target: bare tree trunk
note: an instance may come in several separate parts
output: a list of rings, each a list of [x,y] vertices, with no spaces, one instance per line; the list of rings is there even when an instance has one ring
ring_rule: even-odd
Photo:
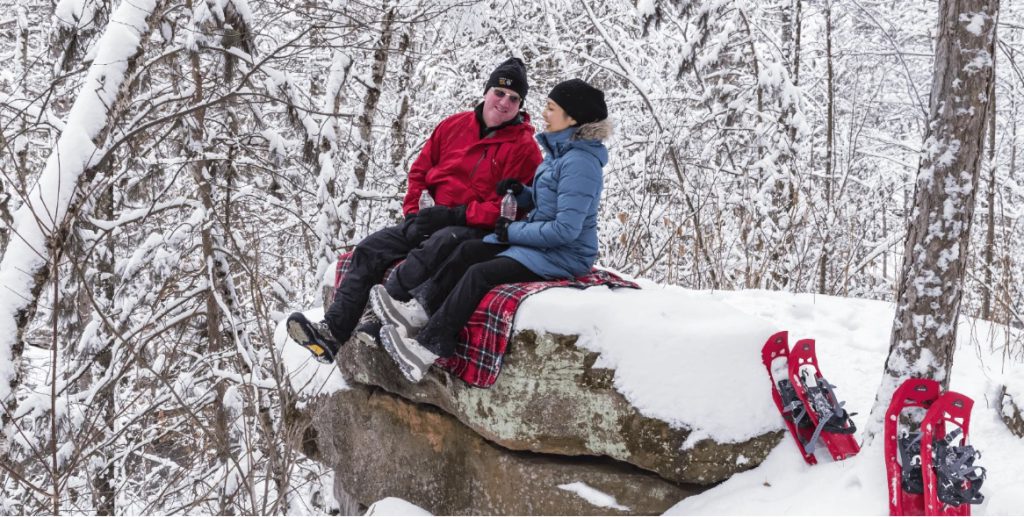
[[[1016,283],[1013,278],[1013,261],[1009,247],[1005,246],[1002,253],[1001,268],[1002,278],[1000,283],[1001,287],[997,299],[1002,312],[996,320],[1002,323],[1009,323],[1013,317],[1011,292]],[[1010,115],[1011,120],[1010,147],[1010,158],[1007,173],[1007,184],[1012,184],[1016,175],[1017,133],[1019,116],[1017,106],[1017,102],[1013,96],[1008,96],[1011,104]],[[1016,220],[1007,221],[1007,215],[1005,211],[1005,205],[1001,205],[1000,214],[1000,225],[1003,230],[1003,240],[1008,242],[1009,238],[1007,228],[1013,228],[1016,224]],[[1004,359],[1010,356],[1012,347],[1004,347]]]
[[[986,193],[987,217],[985,246],[983,252],[983,267],[982,304],[981,319],[991,320],[991,311],[993,272],[994,265],[993,260],[995,241],[995,201],[997,165],[995,160],[996,154],[996,109],[995,80],[990,83],[988,96],[990,104],[989,111],[988,144],[988,157],[987,162],[989,169],[988,187]],[[995,62],[994,41],[993,41],[992,64],[994,75],[995,71]]]
[[[93,496],[94,506],[97,515],[116,515],[116,489],[115,454],[111,452],[102,456],[102,461],[92,473]],[[97,254],[96,290],[100,292],[100,297],[109,307],[113,307],[115,270],[114,263],[115,252],[113,239],[108,234],[99,245],[103,251]],[[106,382],[100,389],[94,399],[93,409],[100,413],[98,421],[102,429],[101,440],[113,436],[116,428],[115,382]],[[113,185],[109,185],[97,201],[96,214],[100,219],[114,220],[114,194]],[[96,378],[104,378],[112,366],[112,342],[108,339],[102,349],[95,354]]]
[[[15,177],[17,185],[10,184],[10,177],[5,184],[4,178],[0,176],[0,257],[5,251],[10,238],[10,230],[13,220],[11,203],[15,189],[24,190],[26,178],[28,173],[27,160],[29,146],[27,145],[29,128],[27,118],[23,116],[20,123],[20,129],[13,142],[10,142],[0,133],[0,148],[6,151],[13,150],[16,156],[15,165]],[[29,26],[27,8],[23,5],[18,5],[16,9],[16,32],[15,51],[17,57],[14,61],[15,69],[15,75],[19,90],[27,97],[28,77],[30,69],[29,42]]]
[[[30,69],[28,13],[25,6],[19,6],[17,16],[18,25],[17,32],[18,36],[17,47],[19,70],[16,71],[20,88],[23,95],[28,96],[28,82]],[[21,128],[19,135],[25,144],[19,146],[19,142],[15,142],[17,158],[16,163],[16,176],[19,183],[18,188],[24,190],[26,186],[26,181],[28,174],[28,166],[27,162],[29,145],[27,145],[29,128],[27,117],[21,117]]]
[[[800,67],[801,34],[802,22],[802,5],[801,0],[794,0],[794,18],[793,22],[794,44],[794,48],[791,56],[792,66],[791,74],[794,85],[799,85]],[[831,9],[830,3],[827,9]],[[828,24],[832,23],[829,19]]]
[[[827,100],[826,125],[826,149],[824,183],[825,210],[822,217],[824,221],[822,234],[823,238],[821,253],[819,260],[818,283],[818,293],[827,294],[827,274],[831,242],[830,233],[830,226],[832,210],[832,184],[834,157],[834,124],[835,120],[834,99],[834,76],[832,46],[832,8],[831,0],[826,0],[825,7],[826,41],[826,78]]]
[[[915,187],[915,203],[909,222],[889,354],[867,429],[866,442],[870,442],[881,428],[882,419],[894,391],[903,380],[913,377],[934,379],[947,388],[954,354],[969,242],[969,236],[983,152],[984,134],[990,104],[986,96],[994,79],[991,54],[999,0],[939,0],[939,21],[930,104],[930,115]]]
[[[793,45],[795,37],[794,24],[794,19],[795,9],[792,7],[797,0],[782,0],[778,6],[780,13],[780,22],[781,32],[780,36],[781,42],[781,49],[784,63],[792,67],[793,65]],[[792,68],[790,68],[790,73],[792,76]]]
[[[888,251],[884,251],[882,254],[882,275],[883,279],[888,278]],[[888,234],[888,225],[887,210],[881,210],[882,226],[882,235],[887,238]],[[888,250],[888,247],[885,249]]]
[[[398,47],[398,53],[405,54],[397,87],[401,96],[401,100],[398,113],[391,126],[392,136],[391,165],[396,174],[403,174],[407,168],[403,162],[408,150],[408,139],[406,134],[411,92],[409,87],[414,68],[415,58],[411,50],[412,42],[415,36],[415,26],[410,24],[401,37]]]
[[[384,0],[384,18],[381,23],[381,34],[375,46],[371,83],[367,87],[366,97],[358,123],[361,140],[358,160],[354,172],[357,188],[363,188],[371,159],[372,137],[372,132],[376,114],[376,110],[387,69],[394,23],[397,8],[393,7],[390,0]],[[349,211],[351,220],[355,221],[359,198],[353,195],[349,203]],[[352,225],[347,231],[347,237],[350,241],[354,236],[356,227]]]
[[[12,219],[9,207],[9,203],[12,197],[8,190],[8,185],[4,182],[3,178],[0,178],[0,257],[2,257],[9,241],[9,229],[11,225]],[[1,146],[4,142],[0,141]]]
[[[319,232],[317,278],[322,278],[325,271],[335,263],[337,251],[341,248],[342,225],[338,211],[338,200],[337,175],[334,166],[334,157],[340,128],[337,117],[329,117],[321,126],[327,129],[316,135],[307,135],[307,143],[315,139],[320,143],[317,147],[318,156],[316,165],[317,181],[323,185],[317,192],[318,214],[317,228]],[[345,55],[336,52],[332,59],[327,89],[322,104],[324,112],[339,113],[342,102],[342,95],[353,61]],[[348,220],[349,227],[354,227],[353,221]]]
[[[59,441],[57,399],[58,354],[64,350],[59,349],[58,328],[59,313],[55,310],[52,314],[52,340],[50,354],[50,402],[51,406],[50,423],[50,434],[49,447],[51,454],[51,463],[49,471],[50,477],[50,492],[53,515],[60,515],[60,505],[62,482],[61,478],[62,470],[58,457]],[[58,248],[52,258],[51,265],[53,281],[53,295],[55,305],[60,303],[59,288],[59,266],[63,248]]]
[[[193,179],[196,183],[198,198],[205,210],[206,218],[200,232],[205,274],[208,285],[205,298],[206,337],[208,341],[208,353],[212,356],[217,356],[225,349],[221,308],[217,300],[220,275],[228,268],[222,262],[218,249],[223,249],[216,236],[216,208],[209,161],[205,159],[206,145],[206,108],[201,108],[194,111],[190,127],[189,144],[187,148],[191,162]],[[225,490],[230,469],[231,458],[228,437],[228,415],[223,403],[226,388],[224,382],[215,382],[216,397],[213,402],[214,414],[214,444],[217,463],[223,467],[224,480],[213,481],[221,486],[218,492],[218,515],[234,515],[234,494]],[[203,72],[198,51],[192,51],[189,56],[191,78],[193,83],[193,104],[200,104],[204,97]],[[223,369],[223,360],[214,361],[214,368]],[[192,1],[186,1],[186,7],[192,11]]]

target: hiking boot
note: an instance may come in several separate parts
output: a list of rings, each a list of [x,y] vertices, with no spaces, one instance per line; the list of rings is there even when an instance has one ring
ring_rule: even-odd
[[[397,364],[404,377],[412,383],[420,382],[434,362],[439,356],[419,344],[415,339],[403,336],[396,326],[390,324],[386,324],[381,327],[380,337],[385,350]]]
[[[321,321],[314,323],[309,321],[301,312],[291,313],[287,320],[287,330],[290,337],[301,346],[310,351],[318,362],[325,364],[332,364],[339,348],[339,344],[334,338],[325,321]]]
[[[357,339],[368,346],[374,347],[381,345],[380,334],[382,324],[381,320],[376,316],[372,310],[368,310],[364,314],[354,332]]]
[[[400,302],[391,297],[384,286],[377,284],[370,290],[370,300],[373,311],[383,323],[397,327],[404,337],[414,337],[429,319],[426,313],[418,302],[414,300],[409,302]]]

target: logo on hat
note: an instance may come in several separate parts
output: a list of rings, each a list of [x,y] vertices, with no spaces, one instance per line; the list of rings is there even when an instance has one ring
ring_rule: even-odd
[[[499,86],[503,87],[507,87],[511,86],[513,82],[511,79],[505,78],[499,78],[497,82]]]

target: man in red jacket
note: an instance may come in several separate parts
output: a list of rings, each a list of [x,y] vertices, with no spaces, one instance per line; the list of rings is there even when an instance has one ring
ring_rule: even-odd
[[[382,282],[385,270],[398,259],[406,259],[387,280],[385,286],[394,299],[409,300],[409,291],[427,279],[439,264],[463,241],[481,238],[492,231],[500,211],[496,185],[504,179],[515,179],[525,184],[531,183],[536,168],[542,160],[529,117],[521,108],[528,89],[525,66],[519,58],[510,58],[497,67],[486,82],[483,100],[474,110],[453,115],[438,124],[410,169],[407,192],[403,202],[404,222],[372,233],[355,247],[348,271],[322,321],[313,323],[298,312],[288,317],[288,333],[295,341],[309,350],[319,362],[332,363],[339,349],[351,336],[365,308],[371,287]],[[419,200],[425,190],[430,194],[436,206],[419,210]]]

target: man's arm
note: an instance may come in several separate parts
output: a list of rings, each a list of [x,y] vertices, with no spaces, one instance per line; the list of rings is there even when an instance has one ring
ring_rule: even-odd
[[[408,176],[408,187],[403,203],[403,214],[407,216],[413,213],[417,213],[419,209],[419,199],[422,192],[427,188],[425,179],[428,171],[440,161],[440,148],[437,135],[444,122],[443,120],[434,130],[410,168]]]
[[[542,159],[538,146],[531,139],[528,144],[521,145],[514,151],[511,166],[505,169],[508,173],[507,177],[518,180],[525,185],[532,183],[533,176]],[[482,202],[470,201],[466,207],[466,222],[468,226],[490,229],[494,227],[495,222],[500,214],[501,196],[496,196],[491,200]]]

